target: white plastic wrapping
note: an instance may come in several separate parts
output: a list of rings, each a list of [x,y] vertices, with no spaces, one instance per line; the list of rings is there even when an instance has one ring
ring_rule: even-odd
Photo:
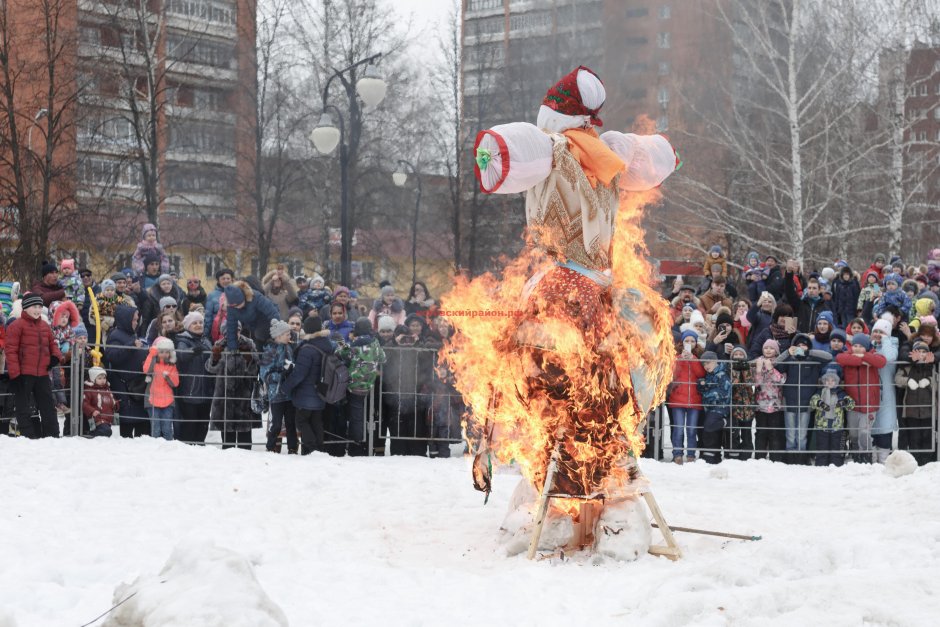
[[[479,134],[475,148],[475,157],[479,149],[487,150],[491,160],[483,167],[476,167],[482,190],[487,193],[511,194],[525,191],[543,180],[550,174],[552,166],[553,145],[550,137],[533,124],[518,122],[495,126]]]
[[[676,170],[677,162],[676,152],[667,139],[661,135],[646,135],[626,134],[615,131],[607,131],[599,137],[626,163],[625,171],[621,174],[619,186],[626,191],[645,191],[659,186],[670,174]]]

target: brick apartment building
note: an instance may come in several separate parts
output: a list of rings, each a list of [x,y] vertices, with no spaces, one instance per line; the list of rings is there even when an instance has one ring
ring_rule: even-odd
[[[628,0],[463,0],[463,58],[464,124],[471,136],[478,129],[510,121],[533,121],[546,90],[561,76],[581,64],[598,71],[607,89],[607,100],[602,111],[605,129],[667,133],[686,158],[684,174],[721,181],[725,174],[722,155],[697,151],[695,136],[702,136],[701,111],[720,105],[704,75],[731,83],[733,74],[729,36],[721,36],[724,26],[715,16],[711,1],[687,2]],[[697,257],[699,253],[682,249],[662,236],[663,225],[683,224],[686,231],[700,230],[704,239],[710,236],[708,230],[670,199],[667,183],[663,203],[647,212],[647,243],[653,258]],[[504,252],[506,244],[501,241],[492,253]]]

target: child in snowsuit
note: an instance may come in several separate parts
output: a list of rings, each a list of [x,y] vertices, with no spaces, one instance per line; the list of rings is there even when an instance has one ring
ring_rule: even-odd
[[[179,374],[176,365],[176,355],[173,341],[165,337],[158,337],[151,348],[143,366],[143,372],[147,375],[148,393],[145,399],[145,404],[150,408],[151,426],[151,436],[155,438],[162,437],[167,440],[174,440],[173,423],[175,412],[175,404],[174,391],[180,384]]]
[[[141,238],[133,255],[132,260],[132,269],[138,274],[144,274],[146,264],[145,258],[155,256],[160,260],[160,274],[168,274],[170,271],[169,258],[166,253],[162,244],[157,241],[157,229],[153,224],[147,223],[143,225]]]
[[[786,375],[775,368],[774,362],[780,354],[778,342],[772,338],[765,341],[762,347],[762,354],[754,362],[753,380],[757,384],[756,395],[757,410],[755,414],[757,428],[755,446],[757,459],[763,459],[769,456],[772,461],[781,461],[781,455],[777,451],[783,450],[785,445],[784,430],[784,413],[785,403],[783,395],[783,385],[786,380]]]
[[[854,401],[841,387],[841,366],[831,363],[825,366],[820,380],[821,386],[819,392],[811,397],[809,407],[813,411],[816,432],[815,437],[815,466],[842,465],[844,460],[844,431],[846,424],[846,413],[855,407]]]
[[[712,351],[707,351],[702,354],[701,361],[706,373],[705,377],[698,380],[697,386],[701,396],[705,414],[701,447],[703,451],[700,456],[708,463],[713,464],[721,463],[722,432],[728,423],[730,409],[732,386],[724,365],[718,362],[716,353]]]
[[[892,273],[886,276],[884,280],[885,291],[882,295],[880,300],[874,305],[873,312],[876,319],[881,317],[881,316],[889,305],[894,305],[900,310],[904,319],[909,318],[912,306],[911,298],[900,288],[901,279],[899,275]]]
[[[717,264],[721,266],[720,276],[727,276],[727,263],[721,247],[718,245],[713,245],[709,250],[704,259],[703,264],[703,274],[707,277],[712,275],[712,269],[713,265]]]
[[[937,362],[927,363],[930,347],[926,342],[916,340],[913,344],[909,358],[911,363],[900,367],[895,374],[895,382],[898,387],[904,389],[898,447],[902,450],[917,451],[912,453],[920,466],[937,459],[932,451],[931,416],[932,400],[934,393],[933,377]]]
[[[751,431],[754,423],[755,413],[755,390],[753,376],[753,365],[747,361],[747,352],[744,346],[738,345],[731,350],[731,367],[732,399],[730,444],[729,448],[736,452],[731,455],[735,458],[743,460],[750,459],[754,449]]]
[[[293,361],[292,336],[290,325],[286,322],[279,320],[272,320],[270,324],[271,341],[266,345],[259,362],[261,379],[264,383],[267,399],[270,404],[271,420],[267,435],[266,451],[280,453],[280,436],[282,425],[286,425],[286,436],[288,447],[288,454],[298,454],[298,442],[294,408],[290,401],[283,384],[287,377]]]
[[[337,354],[348,366],[350,380],[347,387],[348,415],[348,438],[351,442],[347,449],[350,456],[361,456],[367,454],[365,409],[367,396],[372,393],[381,365],[386,362],[386,355],[377,337],[373,335],[372,325],[367,318],[360,318],[355,324],[349,342],[340,345]]]
[[[70,353],[75,339],[74,329],[81,321],[80,315],[75,305],[68,301],[54,301],[49,308],[50,321],[53,334],[62,355]],[[68,386],[62,364],[50,369],[51,378],[56,401],[56,409],[63,413],[68,413],[67,400],[66,394]]]
[[[60,264],[61,271],[60,283],[65,291],[65,298],[76,304],[79,309],[83,307],[85,299],[85,288],[80,278],[75,269],[75,263],[73,259],[63,259]]]
[[[332,295],[329,289],[325,288],[325,283],[323,278],[318,274],[314,274],[310,281],[311,285],[308,301],[314,310],[319,311],[332,301]]]
[[[878,370],[887,364],[887,359],[871,350],[871,341],[868,335],[857,333],[852,338],[850,351],[841,353],[836,356],[836,361],[844,370],[846,392],[854,402],[854,408],[848,412],[849,448],[857,462],[870,464],[872,447],[871,428],[880,405],[880,382]]]
[[[17,282],[0,282],[0,309],[4,316],[8,316],[12,309],[13,303],[19,298],[20,284]]]
[[[874,308],[876,301],[880,298],[882,291],[878,281],[878,275],[872,272],[867,272],[865,276],[866,285],[861,290],[858,298],[857,309],[861,318],[867,326],[871,325],[874,315]]]
[[[114,396],[108,384],[106,371],[99,367],[91,367],[88,372],[88,381],[85,382],[82,407],[84,417],[89,422],[89,426],[94,425],[93,430],[89,433],[93,437],[111,437],[115,414],[119,408],[119,402]]]

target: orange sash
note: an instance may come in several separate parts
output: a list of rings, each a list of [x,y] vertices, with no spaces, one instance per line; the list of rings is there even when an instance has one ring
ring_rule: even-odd
[[[598,180],[605,185],[609,185],[615,176],[622,171],[625,166],[623,161],[601,140],[594,129],[584,129],[578,128],[566,130],[562,133],[568,140],[569,151],[581,165],[591,185],[596,188]]]

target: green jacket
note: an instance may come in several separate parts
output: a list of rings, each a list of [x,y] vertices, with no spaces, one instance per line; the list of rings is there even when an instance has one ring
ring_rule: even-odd
[[[350,379],[347,388],[352,393],[366,394],[371,390],[378,375],[379,365],[386,363],[386,355],[378,340],[372,336],[364,336],[355,339],[351,344],[342,344],[335,353],[348,365]]]

